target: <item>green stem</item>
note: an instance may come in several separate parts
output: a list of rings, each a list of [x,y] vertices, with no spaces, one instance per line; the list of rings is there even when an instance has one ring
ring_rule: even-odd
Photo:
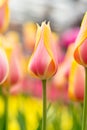
[[[7,130],[8,122],[8,96],[6,95],[4,95],[5,108],[4,115],[4,129],[2,130]]]
[[[86,127],[87,121],[87,68],[85,68],[85,84],[84,97],[84,102],[83,115],[83,119],[82,126],[82,130],[87,130],[87,125]]]
[[[0,130],[7,130],[8,120],[8,94],[4,94],[2,89],[3,89],[1,85],[0,87],[0,95],[3,99],[4,103],[4,114],[1,119],[1,120],[0,124],[1,122],[0,126]]]
[[[46,109],[46,80],[44,80],[42,81],[43,85],[43,113],[42,126],[42,130],[46,130],[46,112],[47,114]]]

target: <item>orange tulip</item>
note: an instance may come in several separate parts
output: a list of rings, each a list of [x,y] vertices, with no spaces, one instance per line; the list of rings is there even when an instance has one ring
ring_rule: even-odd
[[[69,81],[69,87],[68,91],[70,99],[75,100],[77,100],[82,101],[84,97],[84,93],[85,79],[85,72],[84,67],[76,63],[76,61],[73,61],[72,64],[70,72]]]
[[[1,0],[0,3],[0,31],[1,33],[5,31],[6,31],[7,28],[9,24],[9,19],[10,15],[9,17],[10,14],[9,13],[8,0]]]
[[[87,11],[83,19],[80,30],[79,34],[76,41],[76,45],[77,45],[74,53],[74,57],[77,62],[82,65],[86,67],[87,67]]]
[[[34,77],[42,79],[47,79],[51,77],[56,73],[58,65],[56,47],[56,45],[53,39],[52,34],[51,32],[49,22],[47,25],[44,21],[41,26],[41,28],[38,24],[37,34],[36,37],[36,41],[34,51],[29,61],[28,70],[29,70],[29,74],[33,76]]]
[[[7,58],[5,53],[3,49],[0,47],[0,84],[2,84],[6,79],[7,78],[9,69],[8,64]]]

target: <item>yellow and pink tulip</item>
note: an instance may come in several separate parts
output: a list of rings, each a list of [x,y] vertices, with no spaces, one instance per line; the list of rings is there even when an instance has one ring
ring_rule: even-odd
[[[47,79],[53,76],[56,72],[58,67],[58,63],[57,52],[56,47],[53,36],[52,35],[52,34],[49,23],[47,25],[44,21],[41,26],[40,28],[39,24],[37,28],[36,40],[35,47],[33,52],[30,58],[28,68],[29,74],[34,77],[39,78],[43,80],[43,79]]]
[[[75,47],[74,57],[77,62],[85,67],[87,67],[87,11],[83,19],[80,30],[79,34],[76,41],[76,49]]]
[[[6,53],[9,65],[9,73],[7,79],[4,83],[3,85],[6,86],[10,86],[15,83],[18,82],[21,77],[22,77],[21,70],[20,62],[19,57],[17,53],[15,53],[16,50],[15,45],[10,42],[9,41],[6,37],[2,36],[0,36],[0,41]]]

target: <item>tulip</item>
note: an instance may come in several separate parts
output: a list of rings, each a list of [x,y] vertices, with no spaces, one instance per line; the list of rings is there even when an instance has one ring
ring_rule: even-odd
[[[9,13],[8,0],[1,0],[0,3],[0,31],[1,33],[6,31],[7,28],[9,24]]]
[[[75,43],[75,41],[79,32],[79,28],[77,27],[73,27],[75,28],[71,28],[66,31],[63,33],[62,32],[61,38],[61,42],[63,46],[67,48],[70,44]]]
[[[73,57],[74,48],[74,44],[71,44],[68,48],[64,59],[62,63],[59,64],[59,68],[57,72],[53,78],[53,81],[56,87],[62,89],[64,89],[68,84],[68,79],[71,66],[71,64]]]
[[[58,62],[57,59],[56,45],[55,44],[52,37],[52,33],[51,32],[49,22],[47,25],[44,21],[41,26],[41,27],[38,26],[37,34],[36,37],[36,41],[34,51],[29,61],[28,70],[30,75],[37,78],[43,79],[47,79],[51,77],[56,73],[57,69]]]
[[[52,33],[52,34],[54,42],[56,45],[55,45],[57,49],[58,60],[58,64],[59,64],[63,61],[64,57],[64,55],[65,55],[61,45],[59,43],[59,37],[57,33],[53,32]]]
[[[79,34],[76,41],[76,46],[75,50],[74,55],[75,60],[80,64],[86,67],[87,67],[87,13],[86,13],[83,19],[80,30]]]
[[[30,58],[28,68],[29,74],[34,77],[41,79],[43,84],[43,117],[42,126],[42,130],[46,130],[46,109],[47,111],[46,104],[46,81],[47,79],[52,77],[56,72],[57,70],[58,64],[57,49],[56,51],[57,47],[55,43],[55,40],[53,39],[55,39],[52,34],[49,23],[47,25],[44,21],[41,26],[41,28],[38,24],[36,38],[35,47],[33,52]]]
[[[21,72],[21,67],[18,53],[17,52],[19,51],[16,51],[15,45],[10,42],[3,36],[0,37],[0,42],[4,49],[6,53],[9,65],[9,73],[7,79],[4,83],[3,86],[12,86],[10,85],[14,84],[20,80],[22,76],[22,72],[21,74],[22,70]]]
[[[19,35],[16,31],[8,31],[5,36],[9,41],[10,42],[12,42],[10,43],[17,45],[15,44],[19,44],[20,40]]]
[[[34,48],[35,44],[36,31],[37,29],[36,24],[32,22],[27,22],[29,23],[25,23],[23,26],[23,37],[24,47],[26,51],[28,51],[32,52]]]
[[[1,47],[0,50],[0,84],[2,84],[6,79],[8,75],[9,70],[7,58],[5,52]]]
[[[68,96],[67,89],[68,87],[67,86],[62,89],[61,89],[57,87],[56,86],[53,81],[52,79],[48,81],[47,84],[47,89],[48,87],[47,92],[48,90],[47,96],[48,94],[48,99],[53,102],[58,102],[56,101],[62,100],[66,102],[68,101]]]
[[[83,101],[84,96],[84,92],[85,80],[85,72],[84,67],[78,64],[77,63],[75,60],[73,60],[70,72],[69,77],[69,87],[68,91],[70,99],[77,101]]]
[[[84,96],[84,102],[83,115],[82,130],[87,130],[87,115],[86,117],[87,109],[87,12],[86,12],[83,19],[80,30],[79,34],[76,41],[76,46],[74,54],[74,57],[77,62],[85,67],[85,90],[84,93],[85,91]]]

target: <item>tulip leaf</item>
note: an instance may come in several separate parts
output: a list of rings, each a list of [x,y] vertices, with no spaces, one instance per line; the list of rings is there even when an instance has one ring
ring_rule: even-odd
[[[20,126],[20,129],[23,130],[28,130],[26,128],[26,124],[25,117],[23,113],[19,111],[18,114],[18,115],[17,119]]]

